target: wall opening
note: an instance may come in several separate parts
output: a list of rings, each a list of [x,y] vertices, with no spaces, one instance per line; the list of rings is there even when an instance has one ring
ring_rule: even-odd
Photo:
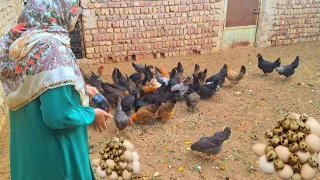
[[[69,33],[71,48],[73,52],[75,55],[76,59],[82,59],[84,56],[84,46],[82,34],[82,27],[81,20],[82,20],[81,16],[80,16],[77,22],[73,31]]]

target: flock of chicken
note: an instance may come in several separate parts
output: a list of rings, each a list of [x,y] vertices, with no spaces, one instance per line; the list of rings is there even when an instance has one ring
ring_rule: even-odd
[[[115,113],[114,119],[118,130],[122,130],[134,123],[146,123],[158,119],[165,121],[173,117],[175,105],[177,101],[185,101],[189,111],[194,111],[200,99],[211,99],[215,94],[223,85],[226,78],[234,85],[239,83],[243,78],[246,72],[246,67],[242,65],[239,72],[234,71],[225,63],[218,73],[207,78],[208,69],[201,70],[199,65],[195,64],[194,72],[186,77],[181,61],[169,72],[163,67],[155,67],[146,65],[131,63],[136,72],[128,77],[128,75],[124,75],[118,68],[114,68],[112,75],[112,79],[113,83],[104,82],[101,78],[104,67],[102,66],[99,67],[97,73],[93,72],[86,74],[82,71],[86,83],[97,88],[100,93],[104,96],[108,104],[105,110],[109,112],[113,106]],[[232,130],[228,127],[211,136],[203,137],[197,142],[192,145],[191,149],[205,153],[209,155],[218,153],[220,151],[223,141],[228,140]],[[295,69],[300,64],[298,55],[294,62],[289,65],[280,66],[280,58],[273,62],[267,61],[258,53],[258,66],[263,72],[265,76],[275,70],[280,74],[289,77],[293,74]],[[135,112],[130,116],[132,108]],[[116,133],[119,135],[119,131]]]

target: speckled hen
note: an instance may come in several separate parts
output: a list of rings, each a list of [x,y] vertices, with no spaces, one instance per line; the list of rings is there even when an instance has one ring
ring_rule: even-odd
[[[129,118],[126,114],[122,109],[121,102],[122,98],[120,97],[118,100],[117,106],[115,112],[115,116],[114,118],[117,129],[117,134],[115,135],[119,135],[119,130],[122,130],[126,128],[130,123]]]
[[[201,138],[198,141],[191,145],[191,148],[192,150],[204,153],[208,155],[213,155],[217,154],[221,151],[223,142],[229,138],[231,134],[231,129],[228,127],[227,127],[223,130],[215,133],[211,136],[206,136]]]

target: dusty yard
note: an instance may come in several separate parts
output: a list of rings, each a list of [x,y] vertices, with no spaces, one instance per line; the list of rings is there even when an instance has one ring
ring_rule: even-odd
[[[134,125],[126,129],[122,135],[133,143],[140,154],[143,171],[139,179],[167,180],[171,179],[182,180],[194,180],[203,179],[207,180],[224,179],[244,180],[261,179],[278,179],[278,176],[266,176],[258,170],[257,162],[258,158],[251,152],[252,145],[258,142],[265,142],[264,133],[266,129],[273,128],[276,122],[288,111],[293,111],[299,113],[306,113],[320,120],[320,42],[314,43],[304,43],[282,47],[235,49],[199,56],[198,55],[166,59],[144,60],[137,63],[146,63],[154,65],[164,65],[169,69],[175,66],[179,60],[183,63],[186,73],[191,73],[194,67],[194,63],[198,63],[202,68],[208,68],[210,75],[217,72],[225,62],[238,72],[241,65],[247,66],[247,74],[241,83],[235,86],[229,86],[227,81],[226,86],[218,92],[216,100],[200,101],[199,106],[199,111],[195,113],[188,112],[184,102],[179,102],[173,118],[165,123],[157,122],[150,125]],[[232,130],[231,138],[224,144],[223,149],[215,161],[209,161],[188,150],[190,146],[185,144],[186,141],[194,142],[204,135],[209,135],[216,131],[221,130],[225,126],[229,126]],[[283,64],[291,63],[298,54],[301,58],[300,65],[291,79],[287,81],[275,72],[266,77],[260,77],[262,73],[257,66],[256,53],[261,53],[267,59],[274,60],[280,56]],[[9,124],[7,121],[0,136],[0,179],[9,179]],[[90,127],[90,144],[93,152],[92,157],[97,157],[98,151],[104,143],[105,139],[114,135],[116,131],[114,123],[111,119],[108,123],[109,128],[101,134],[94,132]],[[123,72],[130,73],[135,72],[130,63],[106,64],[103,79],[110,81],[112,69],[116,66]],[[193,167],[199,163],[202,171],[194,171]],[[85,69],[96,71],[97,66],[85,67]],[[159,175],[155,179],[153,175],[159,171]],[[180,173],[179,168],[184,168]]]

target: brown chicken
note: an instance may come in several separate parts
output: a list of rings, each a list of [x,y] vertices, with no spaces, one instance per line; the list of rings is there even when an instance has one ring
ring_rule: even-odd
[[[165,103],[161,103],[161,105],[158,110],[158,117],[162,120],[168,120],[173,116],[174,112],[175,105],[177,101],[175,100],[173,100],[173,101]]]
[[[159,67],[155,67],[156,70],[164,77],[168,79],[170,78],[170,76],[168,72],[165,68],[161,66],[162,67],[157,68]]]
[[[231,70],[230,66],[227,66],[227,78],[231,83],[232,84],[234,85],[239,83],[243,78],[246,72],[246,70],[245,66],[241,66],[240,72],[236,72],[232,70]]]
[[[149,85],[150,81],[148,84],[140,87],[140,91],[143,95],[153,93],[155,93],[157,89],[157,87],[153,86],[150,84]]]
[[[130,117],[130,124],[133,124],[134,121],[138,122],[145,123],[155,120],[157,116],[158,109],[160,105],[160,103],[155,103],[157,104],[153,104],[146,106],[142,107],[135,113]]]
[[[104,71],[104,65],[103,67],[102,65],[98,68],[97,73],[99,76],[100,77],[102,77],[103,69]]]

